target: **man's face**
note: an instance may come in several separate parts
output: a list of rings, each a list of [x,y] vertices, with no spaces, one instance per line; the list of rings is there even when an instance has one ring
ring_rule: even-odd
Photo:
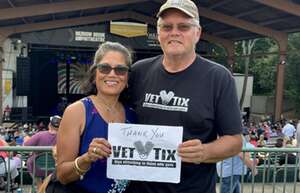
[[[195,52],[195,48],[196,44],[199,40],[201,33],[200,29],[193,20],[193,19],[189,17],[180,11],[175,9],[166,10],[158,24],[158,39],[160,43],[162,49],[165,55],[170,56],[183,56],[188,55]]]

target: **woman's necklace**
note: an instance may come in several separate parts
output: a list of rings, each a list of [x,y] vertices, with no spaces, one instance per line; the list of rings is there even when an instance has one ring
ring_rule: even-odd
[[[115,113],[116,111],[116,106],[118,101],[114,102],[114,104],[110,105],[107,104],[103,98],[101,100],[103,105],[104,105],[105,110],[110,113]]]
[[[113,121],[114,123],[117,118],[118,120],[117,116],[118,118],[118,112],[116,106],[117,108],[118,100],[117,100],[111,105],[110,105],[101,97],[99,96],[96,96],[97,101],[101,104],[98,105],[103,109],[104,109],[106,116],[107,114],[108,122],[112,123]]]

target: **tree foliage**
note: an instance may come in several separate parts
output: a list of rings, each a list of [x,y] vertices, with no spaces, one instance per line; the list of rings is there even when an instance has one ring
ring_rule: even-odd
[[[254,77],[253,88],[253,95],[264,95],[275,96],[276,84],[276,79],[277,65],[279,62],[279,53],[278,44],[273,40],[269,38],[260,38],[256,40],[256,41],[251,54],[247,55],[243,54],[243,41],[239,41],[235,43],[235,55],[236,55],[234,67],[233,72],[245,74],[245,68],[246,60],[250,59],[249,60],[249,74]],[[294,34],[289,34],[287,58],[285,70],[285,74],[284,95],[289,98],[293,100],[296,104],[296,110],[300,111],[300,33],[292,33]],[[222,48],[218,46],[212,46],[211,53],[209,54],[214,55],[213,60],[222,64],[228,67],[226,61],[226,51]]]
[[[278,48],[275,42],[270,39],[266,38],[261,38],[256,41],[251,54],[249,55],[244,55],[243,50],[242,41],[236,43],[236,57],[237,55],[236,62],[234,68],[234,72],[244,73],[245,65],[247,59],[249,59],[249,74],[253,75],[254,79],[253,88],[253,95],[273,95],[275,88],[276,65],[278,62],[278,56],[273,52],[277,52]],[[252,40],[247,40],[250,41]]]
[[[300,109],[300,33],[296,33],[289,35],[287,61],[286,69],[285,74],[285,95],[295,101],[296,105],[296,109],[299,113]]]

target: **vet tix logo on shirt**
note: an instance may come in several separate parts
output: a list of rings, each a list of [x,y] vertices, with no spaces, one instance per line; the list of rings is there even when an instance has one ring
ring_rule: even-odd
[[[176,96],[174,92],[172,91],[167,92],[166,90],[163,90],[159,92],[159,96],[158,94],[147,93],[145,94],[145,98],[143,103],[143,107],[152,108],[170,111],[178,111],[187,112],[188,110],[189,103],[190,99],[188,98],[187,98]]]

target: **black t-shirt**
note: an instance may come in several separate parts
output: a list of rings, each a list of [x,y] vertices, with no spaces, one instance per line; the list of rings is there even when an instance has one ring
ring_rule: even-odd
[[[170,73],[165,70],[162,65],[162,55],[156,57],[147,59],[140,61],[133,65],[129,81],[129,90],[131,103],[137,114],[138,123],[160,125],[183,126],[183,141],[191,139],[200,139],[204,144],[215,140],[218,135],[232,135],[241,133],[241,119],[234,80],[229,71],[222,66],[199,56],[196,59],[188,68],[180,72],[174,73]],[[215,192],[216,175],[215,164],[198,164],[182,163],[181,176],[181,182],[178,184],[150,182],[142,182],[134,181],[130,183],[128,193],[197,193],[211,193]]]

